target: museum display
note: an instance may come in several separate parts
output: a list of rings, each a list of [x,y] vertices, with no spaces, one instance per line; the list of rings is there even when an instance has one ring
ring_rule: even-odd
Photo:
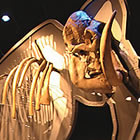
[[[139,58],[129,40],[126,39],[127,14],[128,10],[125,0],[87,0],[83,6],[79,10],[72,13],[69,17],[64,26],[56,20],[52,19],[47,20],[36,27],[32,30],[8,51],[0,60],[0,137],[4,140],[13,140],[17,139],[24,140],[30,139],[37,140],[61,140],[72,139],[72,134],[75,130],[76,118],[78,108],[77,101],[86,106],[99,108],[101,107],[108,106],[112,122],[108,124],[112,129],[111,136],[105,137],[103,139],[120,140],[138,140],[140,137],[140,129],[139,125],[140,117],[140,104],[139,106],[140,99],[139,76],[140,78],[139,62]],[[98,140],[97,135],[96,139],[93,134],[92,140]]]

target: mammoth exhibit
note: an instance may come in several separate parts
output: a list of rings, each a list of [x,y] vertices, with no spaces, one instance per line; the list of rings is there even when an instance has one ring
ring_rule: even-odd
[[[126,38],[127,15],[128,11],[127,5],[125,0],[87,0],[80,9],[71,14],[63,26],[59,21],[52,19],[47,20],[37,26],[28,33],[5,54],[0,60],[0,139],[5,140],[78,140],[136,140],[140,139],[140,92],[140,86],[139,79],[140,74],[139,63],[139,58],[132,45]],[[79,113],[85,110],[85,114]]]

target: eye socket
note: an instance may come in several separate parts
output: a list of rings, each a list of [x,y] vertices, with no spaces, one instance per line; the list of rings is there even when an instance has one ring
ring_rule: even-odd
[[[81,55],[88,55],[88,52],[83,50],[80,50],[79,53]]]
[[[79,54],[82,55],[86,54],[85,53],[85,51],[81,50],[80,50]]]

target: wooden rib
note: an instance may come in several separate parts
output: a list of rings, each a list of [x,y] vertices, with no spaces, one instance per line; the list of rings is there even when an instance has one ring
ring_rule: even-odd
[[[16,87],[19,75],[21,70],[26,62],[32,58],[26,58],[23,60],[22,61],[19,65],[19,66],[16,71],[13,81],[12,90],[13,99],[12,112],[12,118],[15,118],[16,104]]]
[[[34,56],[38,59],[43,58],[43,57],[40,52],[38,47],[37,46],[35,42],[33,42],[32,45],[33,52]]]
[[[33,114],[33,107],[32,103],[33,101],[34,91],[37,81],[39,75],[41,70],[44,66],[45,64],[46,66],[46,60],[43,60],[43,61],[36,72],[34,78],[33,76],[33,81],[32,82],[30,91],[29,96],[29,115],[32,116]]]
[[[32,59],[28,61],[23,70],[21,74],[21,76],[19,82],[18,87],[21,87],[21,85],[25,76],[26,73],[30,65],[35,62],[40,61],[35,58],[32,58]]]
[[[10,72],[6,80],[4,85],[3,92],[2,104],[4,105],[6,101],[7,92],[9,81],[10,81],[12,76],[15,72],[16,71],[18,66],[17,66],[13,68]]]
[[[18,94],[18,102],[19,114],[20,118],[22,123],[25,123],[24,118],[22,114],[22,108],[20,102],[20,96]]]
[[[53,68],[53,64],[50,64],[49,67],[48,71],[45,78],[44,85],[44,90],[42,95],[40,99],[40,104],[49,105],[50,103],[49,87],[50,75],[51,73]]]
[[[48,70],[49,64],[49,62],[47,62],[47,64],[44,70],[41,78],[39,82],[39,86],[37,90],[36,103],[35,109],[38,110],[40,109],[40,103],[41,89],[42,89],[45,78],[45,76]]]

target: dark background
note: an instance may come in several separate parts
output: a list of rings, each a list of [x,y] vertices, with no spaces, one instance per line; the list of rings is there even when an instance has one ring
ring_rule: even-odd
[[[86,0],[55,0],[57,1],[51,0],[4,0],[0,0],[0,18],[3,14],[7,14],[9,15],[11,19],[9,22],[5,23],[0,19],[0,58],[17,42],[32,29],[47,19],[55,19],[62,23],[64,25],[69,15],[75,11],[79,10]],[[92,140],[93,136],[96,140],[100,140],[104,139],[109,140],[111,135],[112,129],[111,119],[109,114],[109,110],[107,105],[103,107],[99,108],[88,107],[83,105],[79,103],[79,109],[77,115],[77,119],[74,131],[73,132],[71,138],[71,140]],[[128,20],[127,35],[127,40],[128,38],[138,54],[139,55],[140,55],[139,40],[139,28],[140,23],[139,16],[139,9],[140,9],[139,5],[139,1],[135,0],[128,0],[129,14]]]
[[[9,22],[5,23],[0,19],[0,57],[3,55],[17,42],[32,29],[47,19],[51,18],[56,19],[64,25],[66,21],[70,14],[75,11],[80,9],[80,8],[86,0],[34,0],[0,0],[0,18],[3,14],[7,14],[9,15],[11,19]],[[138,54],[140,54],[139,43],[139,27],[140,23],[139,16],[139,1],[135,0],[128,0],[129,12],[128,33],[127,37],[131,42]]]

